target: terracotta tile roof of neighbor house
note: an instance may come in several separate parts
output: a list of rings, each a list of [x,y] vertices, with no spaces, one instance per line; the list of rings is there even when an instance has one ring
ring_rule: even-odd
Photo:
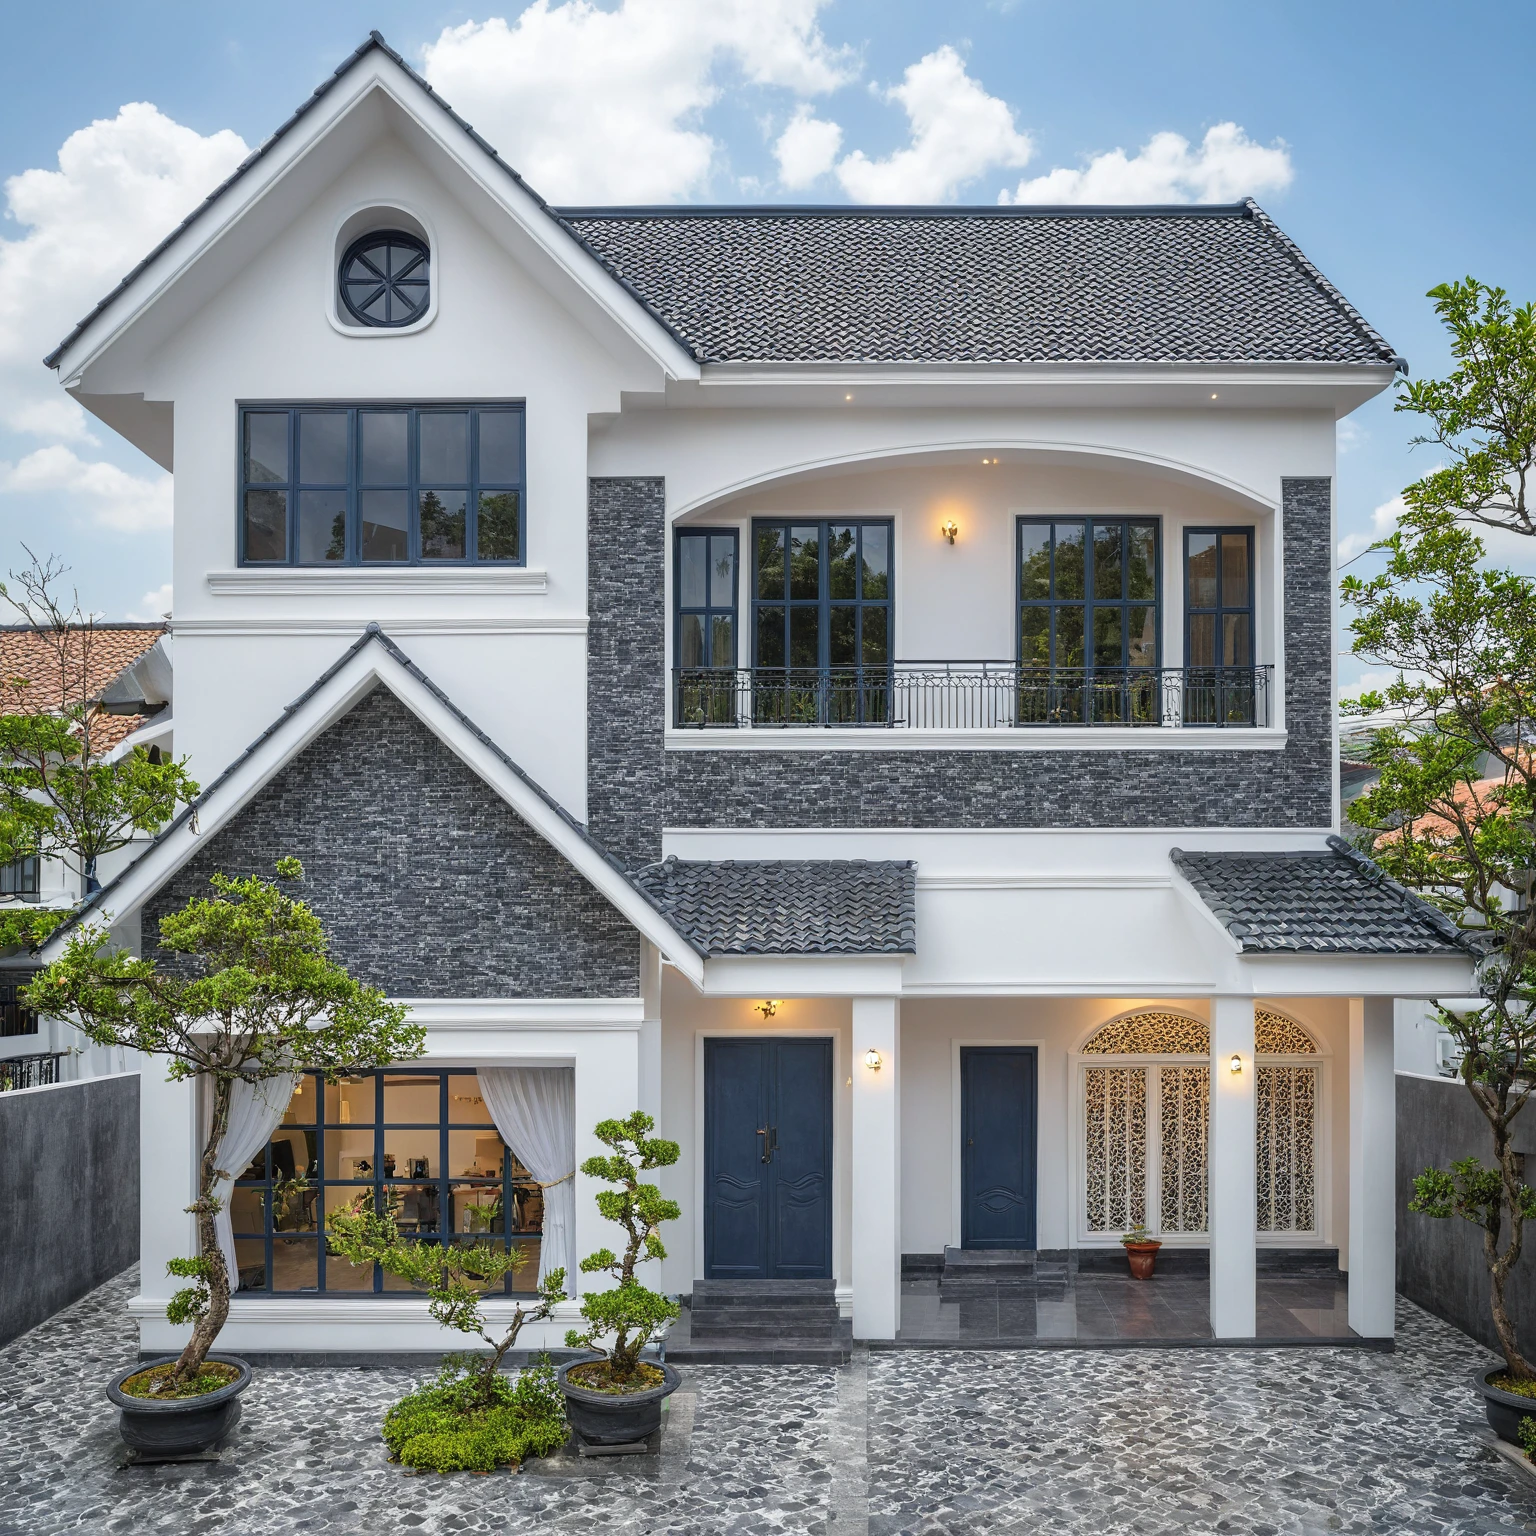
[[[46,711],[60,708],[64,698],[57,653],[46,636],[30,626],[0,626],[0,710]],[[84,669],[84,677],[69,685],[71,692],[81,689],[93,700],[168,632],[164,623],[101,625],[91,631],[89,643],[71,655]],[[144,723],[144,716],[99,714],[92,730],[97,752],[108,750]]]
[[[673,857],[637,870],[633,880],[674,926],[708,955],[783,954],[906,954],[915,952],[915,865],[909,861],[824,860],[682,861]]]
[[[1171,859],[1208,908],[1246,952],[1316,952],[1364,954],[1428,954],[1470,951],[1470,943],[1443,914],[1393,881],[1343,839],[1330,836],[1327,850],[1288,852],[1171,852]]]
[[[1378,366],[1396,361],[1392,350],[1252,200],[1208,207],[1092,209],[1054,208],[567,208],[554,210],[601,259],[639,294],[705,363],[863,362],[1050,363],[1336,363]]]

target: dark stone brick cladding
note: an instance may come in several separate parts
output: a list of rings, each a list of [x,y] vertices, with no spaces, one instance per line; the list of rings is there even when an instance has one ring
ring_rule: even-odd
[[[303,893],[325,925],[334,957],[360,979],[401,997],[638,997],[640,940],[632,926],[576,871],[384,687],[379,687],[294,759],[146,905],[144,933],[157,934],[159,918],[194,895],[207,894],[210,874],[270,873],[277,857],[296,854],[306,866]]]
[[[593,481],[589,548],[593,637],[589,644],[589,794],[598,840],[622,830],[625,858],[659,858],[662,826],[1226,827],[1330,827],[1332,814],[1331,481],[1311,478],[1282,481],[1288,746],[1282,751],[1116,752],[673,752],[662,750],[665,691],[659,663],[665,619],[659,602],[665,546],[662,490],[659,481]]]
[[[666,704],[664,575],[666,554],[664,481],[660,479],[593,479],[589,481],[588,778],[588,831],[601,845],[633,868],[661,859],[663,745]]]

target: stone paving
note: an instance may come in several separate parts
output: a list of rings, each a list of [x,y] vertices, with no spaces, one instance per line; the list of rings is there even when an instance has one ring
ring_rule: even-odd
[[[583,1532],[585,1536],[738,1536],[935,1536],[1053,1532],[1236,1533],[1240,1536],[1536,1530],[1536,1481],[1491,1452],[1468,1374],[1486,1355],[1457,1331],[1402,1303],[1397,1351],[1150,1349],[1109,1352],[857,1351],[849,1367],[691,1367],[672,1401],[658,1456],[586,1462],[564,1452],[519,1474],[412,1476],[388,1464],[376,1431],[383,1409],[422,1374],[398,1369],[261,1369],[245,1398],[245,1418],[219,1464],[125,1468],[102,1382],[136,1353],[123,1303],[135,1286],[130,1272],[0,1351],[0,1536],[52,1536],[64,1532],[250,1536],[423,1533]]]

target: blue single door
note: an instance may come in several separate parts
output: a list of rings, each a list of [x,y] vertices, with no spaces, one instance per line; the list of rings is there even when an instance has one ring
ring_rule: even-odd
[[[1035,1048],[962,1047],[960,1054],[962,1121],[962,1248],[1034,1249],[1036,1241],[1037,1052]]]
[[[705,1041],[705,1278],[823,1278],[831,1275],[832,1041],[758,1038]]]

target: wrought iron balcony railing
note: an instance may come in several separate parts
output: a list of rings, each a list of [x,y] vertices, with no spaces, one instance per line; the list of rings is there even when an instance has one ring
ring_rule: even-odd
[[[61,1064],[68,1053],[58,1052],[27,1055],[0,1059],[0,1092],[53,1084],[61,1082]]]
[[[1085,726],[1171,728],[1263,727],[1270,723],[1271,667],[1097,668],[1045,668],[990,661],[902,662],[883,668],[680,668],[673,673],[673,721],[679,728],[863,728],[967,730]]]

